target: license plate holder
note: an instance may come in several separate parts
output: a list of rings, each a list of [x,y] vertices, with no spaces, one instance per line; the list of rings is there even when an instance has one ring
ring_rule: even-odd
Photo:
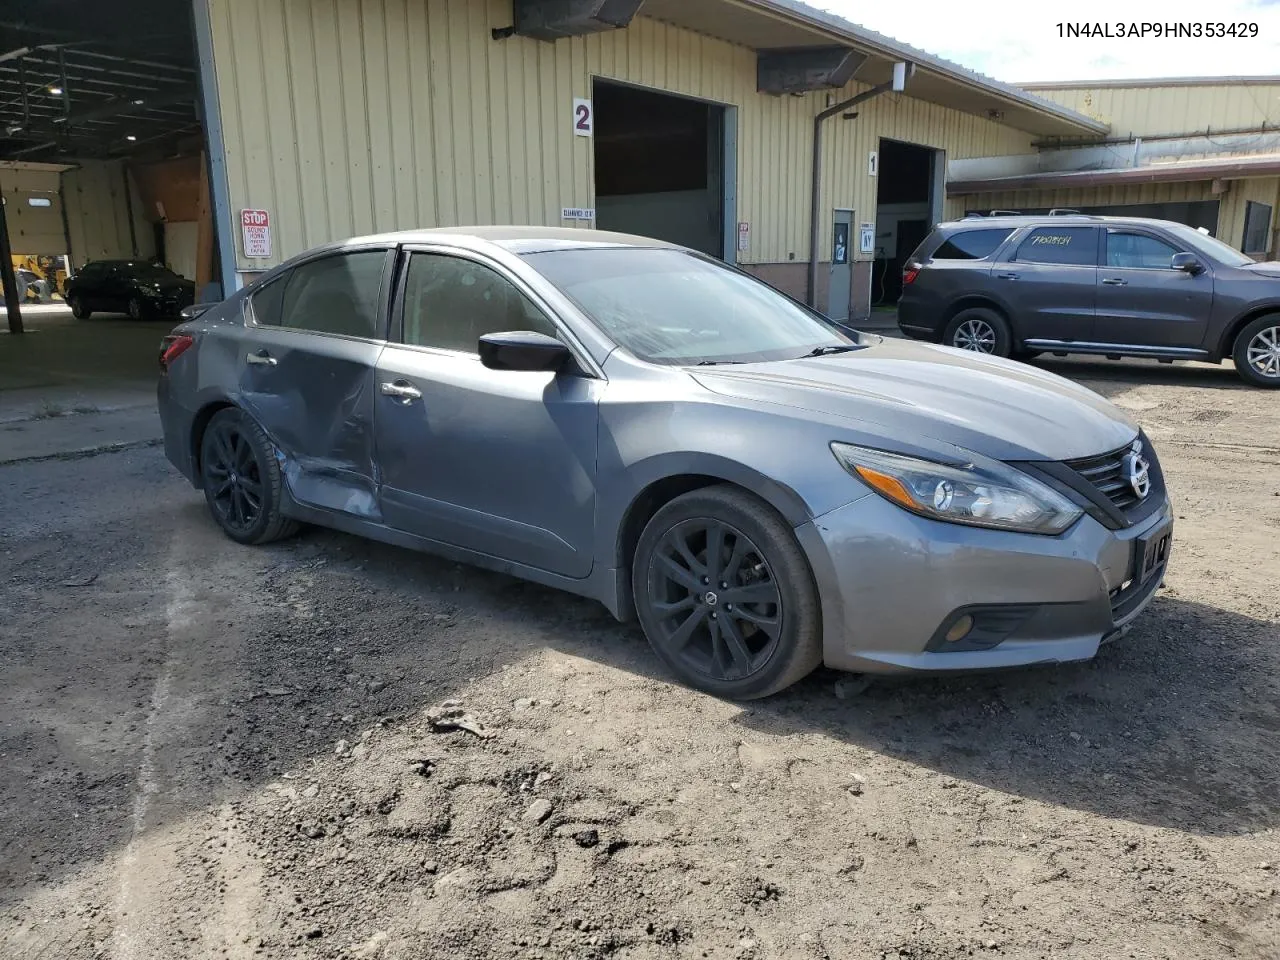
[[[1135,539],[1135,569],[1136,579],[1141,583],[1146,582],[1167,561],[1171,543],[1172,525],[1167,523],[1146,534]]]

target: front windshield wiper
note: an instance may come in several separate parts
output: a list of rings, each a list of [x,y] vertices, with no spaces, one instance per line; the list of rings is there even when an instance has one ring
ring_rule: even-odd
[[[812,357],[816,357],[854,351],[862,348],[857,345],[823,345],[815,348],[804,356],[805,358]]]
[[[716,360],[705,359],[697,361],[694,365],[697,366],[706,366],[719,365],[738,364],[746,361],[724,360]]]

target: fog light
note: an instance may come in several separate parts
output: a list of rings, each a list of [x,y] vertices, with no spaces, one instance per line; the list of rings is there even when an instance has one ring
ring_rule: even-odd
[[[958,642],[968,635],[974,624],[974,618],[967,614],[958,618],[947,631],[945,635],[946,642],[951,643]]]

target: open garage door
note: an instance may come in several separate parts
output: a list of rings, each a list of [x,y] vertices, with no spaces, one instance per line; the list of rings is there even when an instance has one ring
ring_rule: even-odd
[[[58,297],[67,272],[75,273],[90,261],[121,260],[163,265],[212,293],[219,273],[207,170],[208,143],[200,107],[199,73],[191,4],[169,0],[114,0],[110,3],[86,3],[82,0],[45,0],[0,18],[0,183],[10,251],[19,271],[55,258],[54,276],[44,288]]]
[[[939,150],[895,140],[881,139],[879,145],[875,247],[871,296],[873,306],[895,304],[901,295],[901,273],[903,264],[942,216],[944,154]]]
[[[728,133],[734,117],[729,107],[599,79],[594,81],[596,223],[599,228],[652,237],[678,243],[722,259],[732,258],[732,246],[726,244],[726,222],[732,220],[733,180],[732,138]]]

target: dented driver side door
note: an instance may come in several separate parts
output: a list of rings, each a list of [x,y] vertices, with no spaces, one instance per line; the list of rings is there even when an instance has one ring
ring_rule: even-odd
[[[329,254],[304,262],[257,292],[247,301],[243,340],[236,361],[240,369],[241,402],[267,432],[277,448],[291,495],[303,504],[380,520],[376,494],[373,426],[375,365],[385,345],[386,306],[384,292],[388,284],[393,252],[385,248],[348,249],[339,254]]]

